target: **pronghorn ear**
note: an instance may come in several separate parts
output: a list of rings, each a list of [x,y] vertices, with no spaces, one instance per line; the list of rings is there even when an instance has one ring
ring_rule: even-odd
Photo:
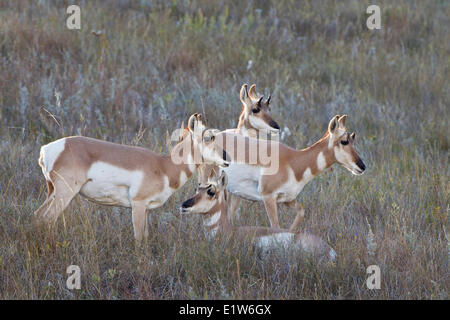
[[[337,132],[339,123],[338,124],[339,115],[337,115],[333,117],[329,123],[328,130],[331,135],[335,134]]]
[[[247,84],[243,84],[240,91],[240,99],[244,104],[245,102],[248,97]]]
[[[267,100],[266,99],[266,104],[269,105],[270,104],[271,96],[270,94]]]
[[[240,99],[242,103],[247,109],[250,108],[252,102],[249,96],[248,90],[247,86],[249,85],[245,84],[241,87],[240,95]]]
[[[354,132],[352,133],[351,133],[350,137],[352,141],[354,141],[356,136],[355,132]]]
[[[252,84],[248,92],[249,96],[251,99],[256,100],[258,99],[258,96],[256,92],[256,85],[254,84]]]
[[[228,179],[226,174],[225,171],[222,171],[222,173],[219,179],[219,185],[222,187],[220,188],[225,188],[228,182]]]
[[[339,129],[340,128],[345,130],[346,127],[345,126],[347,115],[344,115],[340,117],[338,121],[339,125]]]
[[[216,167],[214,166],[210,166],[210,171],[209,173],[208,180],[212,180],[215,176],[216,178],[217,173],[216,172]]]
[[[184,125],[184,121],[183,119],[180,130],[179,142],[181,142],[183,140],[185,129]]]

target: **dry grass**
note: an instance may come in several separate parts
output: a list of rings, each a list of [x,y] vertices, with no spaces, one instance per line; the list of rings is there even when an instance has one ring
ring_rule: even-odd
[[[449,7],[445,1],[381,1],[383,31],[370,31],[365,28],[367,1],[182,1],[82,1],[82,31],[69,31],[65,26],[67,1],[0,1],[0,298],[27,299],[217,298],[282,299],[448,299],[449,283],[448,267],[450,246],[448,236],[449,188]],[[284,142],[299,149],[315,141],[324,133],[328,120],[335,114],[349,114],[348,127],[357,132],[358,147],[369,170],[359,178],[338,167],[311,182],[299,196],[307,209],[306,221],[302,227],[327,239],[340,256],[334,265],[321,265],[315,259],[282,257],[261,261],[252,247],[228,241],[210,242],[201,231],[197,216],[180,218],[175,213],[180,203],[194,193],[194,181],[189,182],[161,208],[151,213],[150,239],[143,248],[134,248],[130,210],[93,205],[77,197],[53,230],[34,229],[31,215],[45,198],[44,180],[37,163],[39,146],[62,136],[80,134],[122,143],[143,145],[159,152],[167,152],[165,137],[192,113],[205,111],[209,125],[221,129],[235,127],[240,110],[237,91],[243,82],[256,83],[260,92],[272,93],[274,119],[293,133]],[[266,225],[268,220],[261,205],[245,203],[239,223]],[[82,290],[66,290],[66,268],[73,263],[82,269]],[[365,268],[372,263],[380,266],[382,274],[381,290],[367,290]],[[293,219],[292,213],[280,212],[281,225],[288,226]],[[104,30],[104,38],[91,35],[92,30]],[[140,139],[135,139],[141,127],[147,129]]]

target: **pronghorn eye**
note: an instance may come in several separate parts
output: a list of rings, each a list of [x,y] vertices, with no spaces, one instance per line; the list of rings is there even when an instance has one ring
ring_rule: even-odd
[[[215,140],[215,136],[211,135],[212,136],[206,136],[204,137],[204,141],[208,142],[213,141]]]
[[[256,114],[257,113],[261,110],[259,108],[255,108],[251,110],[253,111],[252,112]]]
[[[348,145],[349,141],[341,141],[341,144],[344,145]]]
[[[215,192],[211,189],[208,189],[207,192],[208,195],[212,197],[215,196]]]

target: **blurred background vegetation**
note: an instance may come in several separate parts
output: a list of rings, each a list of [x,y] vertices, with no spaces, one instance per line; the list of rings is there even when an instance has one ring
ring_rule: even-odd
[[[450,245],[448,235],[449,187],[449,77],[450,11],[447,1],[380,1],[382,30],[368,30],[366,25],[368,1],[228,1],[208,0],[134,1],[128,0],[84,1],[0,0],[0,298],[145,298],[164,299],[179,298],[368,299],[447,299],[450,285],[448,269]],[[252,247],[228,241],[211,243],[200,230],[197,217],[176,217],[177,206],[195,192],[195,181],[190,182],[159,209],[151,212],[151,235],[144,251],[134,248],[130,210],[93,205],[79,198],[74,200],[54,230],[36,230],[32,225],[32,214],[45,197],[44,180],[37,163],[40,145],[64,136],[79,134],[120,143],[140,145],[162,153],[168,153],[167,136],[194,112],[204,112],[209,126],[221,129],[236,127],[240,112],[239,89],[243,83],[256,83],[258,92],[272,95],[272,115],[284,131],[283,142],[300,149],[320,139],[334,114],[348,114],[347,128],[357,133],[357,146],[369,170],[358,178],[339,168],[312,181],[298,197],[308,211],[303,228],[321,236],[333,246],[340,256],[335,264],[322,265],[313,259],[288,257],[260,260]],[[244,203],[238,224],[267,225],[268,220],[261,204]],[[66,290],[66,269],[72,263],[82,268],[82,291]],[[382,274],[381,290],[367,290],[365,268],[372,263],[380,266]],[[81,6],[81,31],[66,29],[66,7],[72,3]],[[289,226],[294,214],[281,211],[281,225]]]

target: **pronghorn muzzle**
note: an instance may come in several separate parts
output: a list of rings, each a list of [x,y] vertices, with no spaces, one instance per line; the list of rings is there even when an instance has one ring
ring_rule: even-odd
[[[269,124],[271,127],[277,130],[280,130],[280,128],[277,122],[273,120],[271,120]]]
[[[180,212],[183,213],[187,213],[191,207],[195,205],[195,197],[193,197],[183,202],[180,208]]]
[[[361,158],[358,157],[357,161],[356,159],[356,164],[359,168],[361,170],[360,174],[361,174],[365,171],[366,167],[364,163]]]

